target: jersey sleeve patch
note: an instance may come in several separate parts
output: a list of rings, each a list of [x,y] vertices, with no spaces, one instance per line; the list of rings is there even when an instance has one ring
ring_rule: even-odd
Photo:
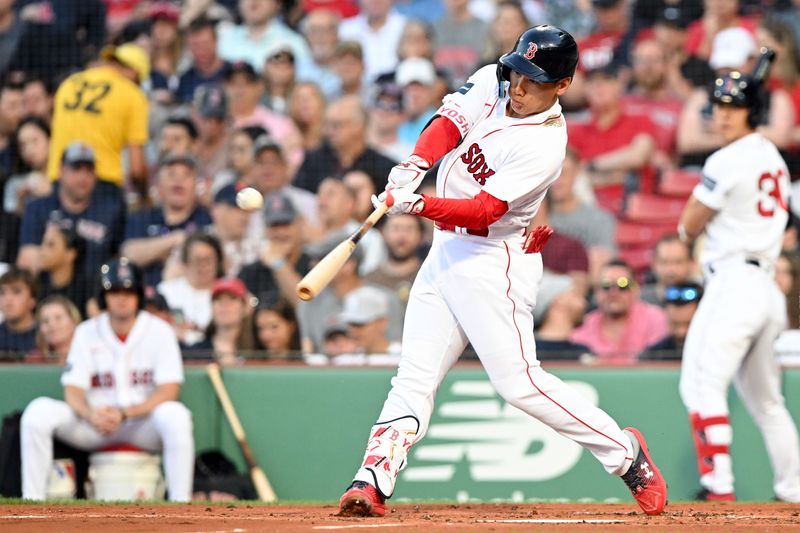
[[[704,173],[701,179],[701,185],[708,189],[710,191],[714,191],[717,185],[717,180],[711,177]]]
[[[475,83],[469,82],[466,83],[460,87],[457,92],[463,95],[464,95],[471,90]]]

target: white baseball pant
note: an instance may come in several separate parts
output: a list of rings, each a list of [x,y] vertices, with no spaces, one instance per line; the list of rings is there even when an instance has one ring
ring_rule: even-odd
[[[182,403],[173,401],[161,403],[146,417],[126,420],[114,434],[101,435],[86,421],[78,417],[66,402],[45,397],[41,397],[32,401],[24,411],[21,421],[22,491],[24,499],[45,500],[48,477],[53,459],[53,440],[54,436],[75,447],[87,451],[95,450],[117,443],[129,443],[148,451],[161,451],[162,455],[169,499],[173,501],[187,501],[191,500],[194,466],[194,446],[191,413]]]
[[[476,351],[495,389],[508,402],[585,447],[601,462],[608,473],[619,476],[625,473],[633,460],[631,441],[611,417],[585,399],[556,377],[543,370],[536,358],[532,311],[543,269],[540,254],[524,254],[520,240],[497,240],[436,230],[433,245],[412,287],[404,325],[401,362],[376,426],[412,415],[420,424],[413,438],[414,443],[423,437],[428,427],[438,387],[469,341]],[[354,479],[375,484],[377,476],[370,471],[368,458],[381,444],[375,441]],[[397,472],[386,472],[391,479],[391,488],[384,480],[378,479],[382,492],[390,496]],[[406,423],[400,430],[411,434],[415,425]],[[399,450],[386,446],[395,454]]]
[[[709,275],[705,293],[692,320],[685,343],[681,370],[680,393],[683,401],[693,419],[694,431],[704,433],[698,454],[701,462],[705,459],[706,467],[701,466],[701,484],[711,492],[725,494],[734,493],[734,480],[729,449],[732,438],[727,397],[730,384],[734,382],[740,397],[762,433],[774,472],[774,490],[777,497],[786,501],[800,502],[800,449],[796,427],[785,405],[781,389],[781,371],[773,351],[773,343],[786,324],[785,300],[770,272],[737,258],[718,267]]]

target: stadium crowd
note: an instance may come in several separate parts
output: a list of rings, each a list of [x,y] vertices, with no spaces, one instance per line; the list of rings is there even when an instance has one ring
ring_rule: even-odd
[[[619,363],[680,358],[683,339],[704,288],[694,253],[675,233],[678,218],[706,157],[723,143],[708,119],[708,88],[717,74],[752,68],[762,45],[778,52],[769,80],[768,111],[759,129],[781,149],[795,179],[800,175],[800,0],[302,0],[187,0],[180,2],[121,0],[0,0],[0,188],[3,208],[0,236],[0,350],[8,361],[63,362],[77,324],[98,313],[97,280],[102,264],[122,255],[142,271],[146,308],[174,326],[186,361],[213,358],[225,364],[240,364],[244,357],[304,360],[310,364],[393,364],[398,360],[405,301],[435,230],[427,220],[407,215],[389,217],[371,231],[326,290],[309,303],[297,300],[294,285],[371,212],[370,195],[382,190],[391,167],[407,156],[444,95],[458,89],[476,67],[496,61],[529,25],[547,22],[567,29],[579,40],[580,62],[572,88],[565,96],[570,145],[563,171],[533,224],[550,224],[556,233],[542,252],[545,272],[535,312],[538,358]],[[786,296],[790,327],[800,327],[797,220],[792,217],[775,277]],[[265,195],[264,209],[251,212],[237,207],[236,193],[248,185]],[[434,168],[422,189],[433,189]]]

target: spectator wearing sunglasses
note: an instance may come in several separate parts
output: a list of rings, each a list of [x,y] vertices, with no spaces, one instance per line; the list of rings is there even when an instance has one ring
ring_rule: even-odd
[[[667,318],[664,311],[657,306],[641,301],[639,288],[633,277],[633,271],[628,264],[620,260],[612,260],[601,269],[599,279],[594,288],[598,308],[588,313],[582,326],[574,331],[570,338],[570,342],[586,345],[601,362],[632,363],[645,348],[665,337],[669,332]]]
[[[698,304],[703,294],[703,288],[698,284],[692,282],[668,287],[664,291],[663,307],[667,317],[669,329],[668,335],[658,342],[652,345],[640,356],[640,360],[665,360],[680,361],[682,355],[683,347],[690,323],[697,309]]]
[[[653,281],[644,285],[641,290],[641,297],[643,301],[656,305],[663,305],[666,300],[666,290],[670,287],[680,286],[697,281],[695,277],[697,273],[697,265],[692,256],[691,249],[687,243],[681,241],[677,233],[664,235],[655,246],[652,270],[653,274]]]

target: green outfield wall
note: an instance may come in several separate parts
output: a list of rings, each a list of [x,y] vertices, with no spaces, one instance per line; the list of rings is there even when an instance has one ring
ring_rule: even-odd
[[[620,480],[608,475],[590,454],[504,403],[491,388],[485,372],[477,366],[453,369],[441,387],[428,436],[414,447],[408,467],[401,474],[395,497],[418,499],[535,501],[541,499],[595,500],[631,499]],[[256,455],[282,500],[335,500],[347,484],[361,458],[368,431],[379,412],[394,371],[386,369],[324,369],[268,366],[224,369],[224,378]],[[607,411],[622,425],[635,425],[643,431],[668,483],[672,500],[690,500],[699,485],[686,414],[677,393],[679,369],[552,368],[552,372],[581,391],[591,401]],[[737,494],[741,500],[772,500],[771,471],[762,440],[740,401],[732,398],[733,448]],[[189,367],[182,398],[193,413],[197,450],[220,447],[242,467],[243,461],[202,367]],[[0,414],[23,408],[32,399],[41,395],[60,398],[59,367],[8,365],[0,367]],[[787,370],[784,387],[790,409],[796,421],[800,413],[800,370]]]

